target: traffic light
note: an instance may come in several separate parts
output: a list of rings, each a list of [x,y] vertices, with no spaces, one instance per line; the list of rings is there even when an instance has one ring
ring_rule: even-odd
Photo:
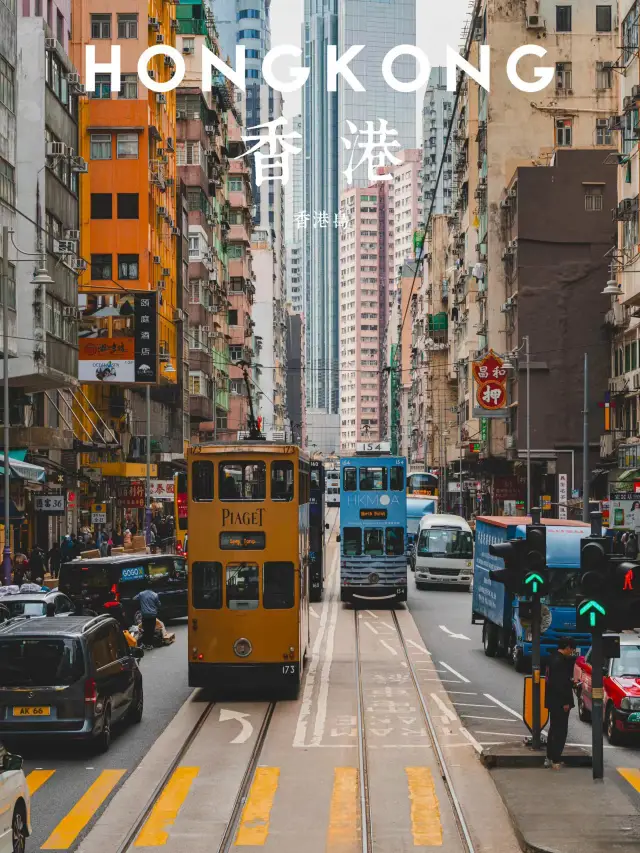
[[[640,564],[613,555],[610,559],[611,566],[610,575],[610,601],[611,609],[609,619],[609,626],[617,630],[622,630],[637,627],[640,623]]]
[[[592,536],[582,539],[581,544],[580,565],[581,569],[580,582],[580,592],[582,597],[578,601],[576,607],[576,630],[587,632],[602,631],[609,617],[610,606],[611,548],[611,538],[604,536]]]
[[[490,555],[501,558],[504,562],[504,569],[490,570],[489,575],[490,579],[505,586],[511,593],[518,594],[522,591],[524,567],[524,560],[527,547],[526,539],[513,539],[508,541],[492,544],[488,547]]]
[[[549,590],[550,580],[549,572],[546,565],[546,526],[538,524],[531,524],[527,526],[526,539],[526,547],[524,561],[524,573],[522,594],[544,596]]]

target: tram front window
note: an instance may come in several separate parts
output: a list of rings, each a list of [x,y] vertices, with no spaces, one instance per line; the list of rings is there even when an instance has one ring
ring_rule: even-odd
[[[397,556],[404,555],[405,551],[404,536],[404,530],[400,527],[391,527],[386,529],[385,533],[386,543],[386,551],[387,555],[392,555]]]
[[[362,467],[360,470],[360,491],[387,491],[387,469],[380,467]]]
[[[383,556],[384,552],[383,537],[383,529],[374,528],[372,529],[365,529],[364,534],[364,551],[365,555],[374,556]]]
[[[288,609],[294,607],[295,595],[295,574],[293,562],[265,562],[263,573],[263,605],[265,609]]]
[[[293,501],[293,463],[285,461],[283,462],[274,462],[271,466],[271,499],[275,501]]]
[[[193,607],[197,609],[220,609],[222,605],[222,566],[220,562],[196,561],[192,567],[192,585]]]
[[[266,496],[266,464],[262,462],[239,462],[221,463],[219,467],[219,481],[220,499],[224,501],[251,501],[264,500]]]
[[[343,535],[343,554],[346,556],[360,556],[362,552],[362,532],[360,528],[344,528]]]
[[[226,574],[227,578],[227,608],[235,610],[242,610],[257,609],[259,600],[259,572],[257,564],[241,563],[227,564]]]

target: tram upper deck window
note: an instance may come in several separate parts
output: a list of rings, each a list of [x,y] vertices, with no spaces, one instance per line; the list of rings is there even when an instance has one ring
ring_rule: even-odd
[[[380,467],[362,467],[360,470],[360,491],[387,491],[387,469]]]
[[[361,528],[344,528],[342,540],[343,546],[343,555],[348,556],[360,556],[362,553],[362,532]]]
[[[384,556],[384,551],[383,530],[379,528],[365,528],[364,533],[364,554],[370,556]]]
[[[292,501],[294,494],[294,467],[292,462],[284,461],[282,462],[273,462],[271,465],[271,499],[274,501]]]
[[[262,462],[236,461],[238,462],[220,463],[219,468],[219,483],[220,499],[224,501],[257,501],[266,499],[266,464]]]
[[[265,562],[263,572],[263,605],[265,609],[288,609],[294,607],[295,595],[295,575],[293,562]]]
[[[199,460],[192,463],[192,497],[195,502],[208,502],[213,501],[214,497],[214,467],[213,462],[204,460]]]
[[[243,563],[229,563],[226,568],[227,584],[227,608],[234,610],[244,610],[257,609],[259,600],[259,572],[257,564]]]
[[[393,491],[403,491],[405,487],[404,482],[404,469],[400,466],[392,466],[390,469],[390,489]]]
[[[345,467],[343,473],[343,488],[345,492],[350,491],[357,491],[357,476],[355,467]]]
[[[405,554],[404,531],[403,527],[390,527],[385,529],[386,549],[386,554],[389,555],[400,556]]]
[[[218,562],[196,561],[192,567],[192,585],[193,607],[197,609],[220,609],[222,605],[222,564]]]
[[[320,469],[313,467],[311,469],[311,489],[318,489],[321,487],[320,480]]]

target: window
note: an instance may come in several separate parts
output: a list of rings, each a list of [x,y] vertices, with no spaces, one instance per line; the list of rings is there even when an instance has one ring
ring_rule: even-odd
[[[213,462],[204,460],[199,460],[192,463],[192,498],[194,502],[209,502],[213,500],[214,496],[214,466]]]
[[[231,362],[237,362],[242,359],[243,351],[242,353],[243,348],[242,345],[229,345],[229,357]]]
[[[111,39],[111,14],[91,14],[91,39]]]
[[[118,22],[118,39],[138,39],[138,14],[118,14],[117,18]]]
[[[5,202],[11,206],[15,206],[15,170],[12,165],[2,158],[0,158],[0,200]]]
[[[65,44],[64,43],[64,19],[60,11],[57,11],[56,20],[56,36],[61,45]]]
[[[609,5],[596,5],[596,32],[612,32],[612,7]]]
[[[112,138],[110,134],[91,134],[90,147],[90,159],[95,160],[110,160],[112,157]]]
[[[230,382],[230,393],[233,395],[242,395],[244,392],[244,381],[240,379],[231,379]]]
[[[138,193],[117,193],[117,219],[139,219],[139,197]]]
[[[4,104],[10,111],[15,111],[15,72],[12,66],[0,55],[0,103]]]
[[[559,147],[569,147],[572,143],[572,119],[565,118],[555,119],[555,144]]]
[[[361,528],[344,528],[342,537],[343,553],[344,556],[361,556],[362,552],[362,532]]]
[[[228,311],[228,324],[232,326],[238,326],[238,309],[232,309]]]
[[[259,573],[258,564],[243,563],[228,563],[226,569],[226,578],[227,608],[234,610],[244,610],[257,609],[259,600]]]
[[[100,219],[104,220],[108,219],[112,219],[112,195],[109,193],[91,193],[91,219]]]
[[[245,75],[246,79],[259,79],[260,75],[260,73],[258,69],[247,69]]]
[[[220,500],[254,501],[266,499],[266,464],[262,462],[247,462],[240,461],[231,463],[219,463],[219,480]]]
[[[639,40],[638,36],[639,32],[638,19],[638,3],[634,2],[623,21],[622,28],[622,42],[624,63],[627,64],[633,59],[638,48]]]
[[[121,280],[139,280],[139,255],[135,254],[118,254],[118,278]]]
[[[201,253],[200,246],[200,238],[199,234],[194,236],[189,236],[189,259],[199,258]]]
[[[401,556],[405,554],[404,529],[400,527],[391,527],[385,529],[385,533],[386,555]]]
[[[352,467],[345,467],[343,471],[343,489],[345,492],[350,491],[357,491],[357,477],[356,468]]]
[[[256,9],[246,9],[240,10],[237,14],[237,21],[247,18],[260,19],[260,11]]]
[[[596,62],[596,89],[601,90],[611,89],[613,84],[613,71],[610,67],[606,68],[604,62]]]
[[[364,467],[360,469],[360,482],[359,487],[361,491],[385,491],[387,488],[387,469],[379,467]]]
[[[572,26],[571,12],[572,12],[571,6],[567,5],[560,6],[556,6],[556,32],[571,32]]]
[[[118,97],[122,99],[137,99],[138,95],[138,82],[137,75],[133,74],[123,74],[121,77],[121,87],[119,91]]]
[[[294,564],[290,562],[265,562],[263,570],[263,605],[265,609],[288,609],[293,607],[295,602],[295,575]]]
[[[379,528],[365,528],[364,533],[364,554],[370,556],[381,556],[384,554],[383,535],[383,530]]]
[[[572,89],[572,63],[568,62],[563,62],[559,63],[556,63],[556,89],[559,91],[568,91]]]
[[[117,159],[138,159],[138,135],[134,133],[117,133]]]
[[[192,566],[192,583],[193,607],[197,609],[220,609],[222,605],[222,565],[218,562],[195,561]]]
[[[99,99],[110,99],[111,95],[111,76],[107,74],[95,74],[95,89],[91,96],[92,98]]]
[[[294,496],[293,475],[293,463],[285,461],[286,462],[275,462],[271,464],[271,499],[275,501],[292,501]]]
[[[242,192],[243,188],[243,180],[239,178],[229,178],[227,184],[228,182],[228,190],[231,192]]]
[[[117,653],[115,644],[113,638],[108,626],[97,633],[91,646],[91,653],[96,670],[105,667],[117,660]]]
[[[112,256],[109,254],[91,254],[91,280],[111,280],[112,276]]]
[[[236,260],[244,258],[244,250],[242,246],[232,245],[228,247],[228,259],[233,260],[231,259],[236,259]]]
[[[393,491],[403,491],[405,487],[404,480],[404,469],[400,466],[393,466],[390,470],[390,489]]]
[[[597,186],[589,186],[585,188],[585,210],[591,212],[602,211],[603,207],[603,187]]]
[[[246,58],[253,59],[261,59],[261,54],[260,50],[254,49],[246,49],[245,54]]]
[[[244,39],[255,39],[260,40],[260,32],[257,30],[240,30],[237,34],[237,41],[240,41]]]
[[[184,37],[182,40],[182,48],[184,53],[193,53],[195,50],[195,38],[191,37]]]

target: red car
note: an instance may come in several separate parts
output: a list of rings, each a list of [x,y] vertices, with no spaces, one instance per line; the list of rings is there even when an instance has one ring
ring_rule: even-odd
[[[622,742],[624,734],[640,733],[640,636],[623,633],[620,637],[620,658],[605,660],[603,681],[604,691],[604,725],[609,743],[616,746]],[[591,648],[587,654],[577,658],[574,669],[574,679],[577,684],[576,689],[579,719],[587,722],[591,720]]]

